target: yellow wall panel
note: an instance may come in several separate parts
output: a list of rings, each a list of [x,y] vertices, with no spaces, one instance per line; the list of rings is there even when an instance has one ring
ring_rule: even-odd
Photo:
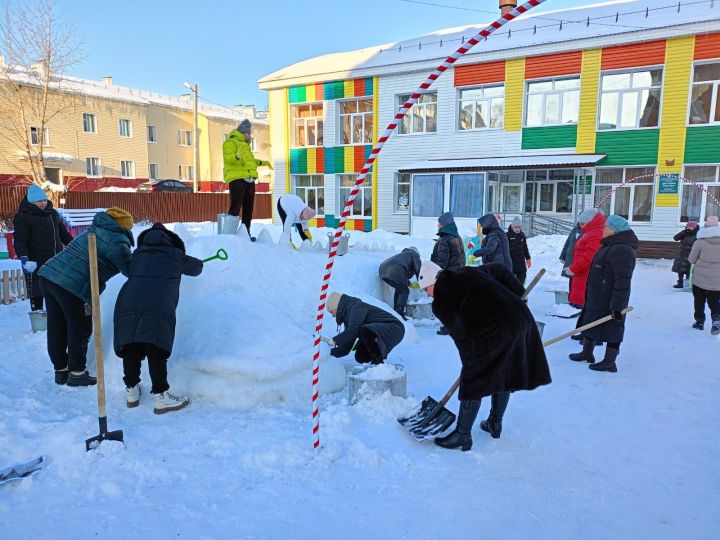
[[[581,78],[581,87],[580,106],[576,148],[577,153],[594,153],[596,149],[596,126],[600,71],[602,53],[601,49],[583,50]]]
[[[348,80],[344,81],[344,96],[345,98],[354,97],[355,95],[354,81],[352,80]]]
[[[506,61],[505,92],[506,96],[505,113],[505,131],[520,131],[522,127],[523,99],[524,89],[525,58],[521,58]]]
[[[658,208],[674,208],[678,207],[679,203],[679,194],[656,194],[655,207]]]
[[[344,152],[344,169],[346,174],[350,174],[355,172],[354,153],[354,147],[350,146],[342,147]]]

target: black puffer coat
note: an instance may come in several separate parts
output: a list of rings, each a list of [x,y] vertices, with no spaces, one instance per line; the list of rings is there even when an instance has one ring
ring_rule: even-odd
[[[418,277],[422,263],[419,253],[412,249],[407,248],[389,258],[382,263],[379,268],[379,275],[381,279],[385,279],[395,283],[406,283],[414,276]]]
[[[121,289],[116,302],[114,316],[114,347],[116,354],[120,356],[125,345],[132,343],[149,343],[171,354],[174,340],[176,321],[176,310],[179,299],[179,290],[182,275],[197,276],[202,272],[203,264],[200,260],[185,254],[185,247],[179,236],[167,230],[155,226],[140,234],[138,238],[138,247],[133,253],[130,268],[129,278]]]
[[[360,336],[360,331],[363,327],[372,332],[379,338],[378,345],[383,358],[387,358],[391,350],[401,342],[404,337],[405,331],[403,323],[393,315],[382,309],[363,302],[357,298],[346,295],[342,295],[339,302],[336,317],[337,325],[344,324],[344,330],[333,338],[336,346],[329,351],[332,356],[340,358],[349,354],[356,341]]]
[[[73,239],[50,200],[45,209],[41,209],[35,205],[30,203],[24,198],[21,202],[17,213],[13,220],[14,231],[13,236],[14,248],[17,258],[25,257],[37,263],[38,269],[70,243]],[[32,296],[41,296],[37,273],[37,269],[32,275]]]
[[[531,259],[528,248],[526,234],[521,231],[517,234],[513,229],[511,225],[507,230],[507,235],[509,246],[509,250],[512,263],[512,271],[518,273],[527,271],[526,261]]]
[[[456,271],[465,266],[466,262],[465,252],[462,240],[458,232],[456,225],[453,223],[442,228],[438,232],[438,236],[430,260],[444,270]]]
[[[549,368],[538,330],[533,317],[526,305],[515,292],[503,286],[485,271],[469,267],[456,272],[443,271],[439,274],[434,291],[433,312],[447,328],[458,349],[462,363],[460,393],[460,400],[477,400],[490,395],[506,391],[529,390],[551,382]]]
[[[631,281],[636,261],[635,251],[640,244],[633,230],[626,230],[602,239],[600,248],[592,260],[586,286],[586,299],[582,314],[582,324],[587,324],[629,306],[631,288]],[[613,320],[586,331],[582,334],[593,340],[614,343],[622,342],[624,336],[625,316],[621,322]]]
[[[672,272],[680,274],[681,273],[686,275],[689,274],[691,265],[688,260],[692,247],[696,240],[699,227],[695,227],[693,230],[684,229],[674,236],[674,240],[680,242],[672,267]]]
[[[512,270],[513,266],[510,254],[508,238],[505,233],[501,230],[496,217],[492,214],[488,214],[478,219],[478,224],[482,227],[482,231],[484,236],[481,244],[481,248],[474,252],[475,257],[482,257],[483,264],[492,263],[500,263],[505,265],[508,269]]]

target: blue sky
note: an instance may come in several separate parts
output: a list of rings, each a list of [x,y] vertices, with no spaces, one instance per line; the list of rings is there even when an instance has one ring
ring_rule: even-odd
[[[203,2],[184,0],[127,0],[98,2],[94,0],[57,0],[57,5],[67,20],[74,25],[82,39],[87,57],[84,62],[73,69],[72,74],[95,79],[112,74],[115,83],[173,95],[184,94],[183,81],[198,82],[201,98],[224,105],[253,104],[264,108],[267,104],[266,93],[258,89],[256,81],[262,76],[294,62],[330,52],[358,49],[366,46],[411,38],[437,29],[492,20],[491,14],[408,3],[401,0],[319,0],[315,1],[287,0],[207,0]],[[426,0],[431,2],[493,12],[497,11],[498,0]],[[549,0],[537,10],[549,10],[592,3],[588,0]]]

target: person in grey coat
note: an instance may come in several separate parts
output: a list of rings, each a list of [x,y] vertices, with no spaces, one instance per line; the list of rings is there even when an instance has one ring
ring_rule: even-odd
[[[327,309],[336,320],[338,325],[344,325],[344,330],[331,339],[321,337],[331,348],[330,354],[336,358],[344,357],[355,349],[355,360],[359,363],[382,364],[392,350],[404,339],[405,329],[403,323],[390,313],[382,309],[363,302],[357,298],[334,292],[327,299]]]
[[[480,248],[473,253],[474,257],[482,257],[483,264],[494,263],[500,263],[505,265],[508,269],[512,271],[513,267],[512,259],[510,254],[508,237],[501,228],[497,217],[493,214],[487,214],[478,219],[478,225],[482,228],[482,232],[484,236]]]
[[[705,319],[705,303],[710,308],[712,324],[711,335],[720,335],[720,231],[719,220],[717,216],[709,216],[706,221],[705,228],[698,232],[696,240],[688,258],[689,262],[694,265],[692,276],[695,313],[695,323],[692,327],[703,331]]]
[[[401,252],[389,258],[382,263],[379,268],[379,275],[382,280],[394,289],[394,309],[401,317],[405,318],[405,313],[409,295],[409,288],[408,283],[413,276],[418,277],[421,265],[421,261],[418,249],[414,247],[410,247],[402,250]]]

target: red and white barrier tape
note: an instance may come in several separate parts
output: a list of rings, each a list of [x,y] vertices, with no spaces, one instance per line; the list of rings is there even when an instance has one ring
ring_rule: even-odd
[[[372,150],[355,182],[354,186],[347,200],[331,245],[322,283],[315,330],[312,376],[312,395],[313,445],[316,449],[320,446],[319,429],[318,383],[319,379],[320,333],[322,329],[328,289],[338,245],[346,223],[359,190],[381,150],[400,122],[427,89],[460,58],[482,40],[514,19],[547,0],[530,0],[501,17],[468,40],[442,63],[439,67],[432,71],[428,77],[400,108]]]

